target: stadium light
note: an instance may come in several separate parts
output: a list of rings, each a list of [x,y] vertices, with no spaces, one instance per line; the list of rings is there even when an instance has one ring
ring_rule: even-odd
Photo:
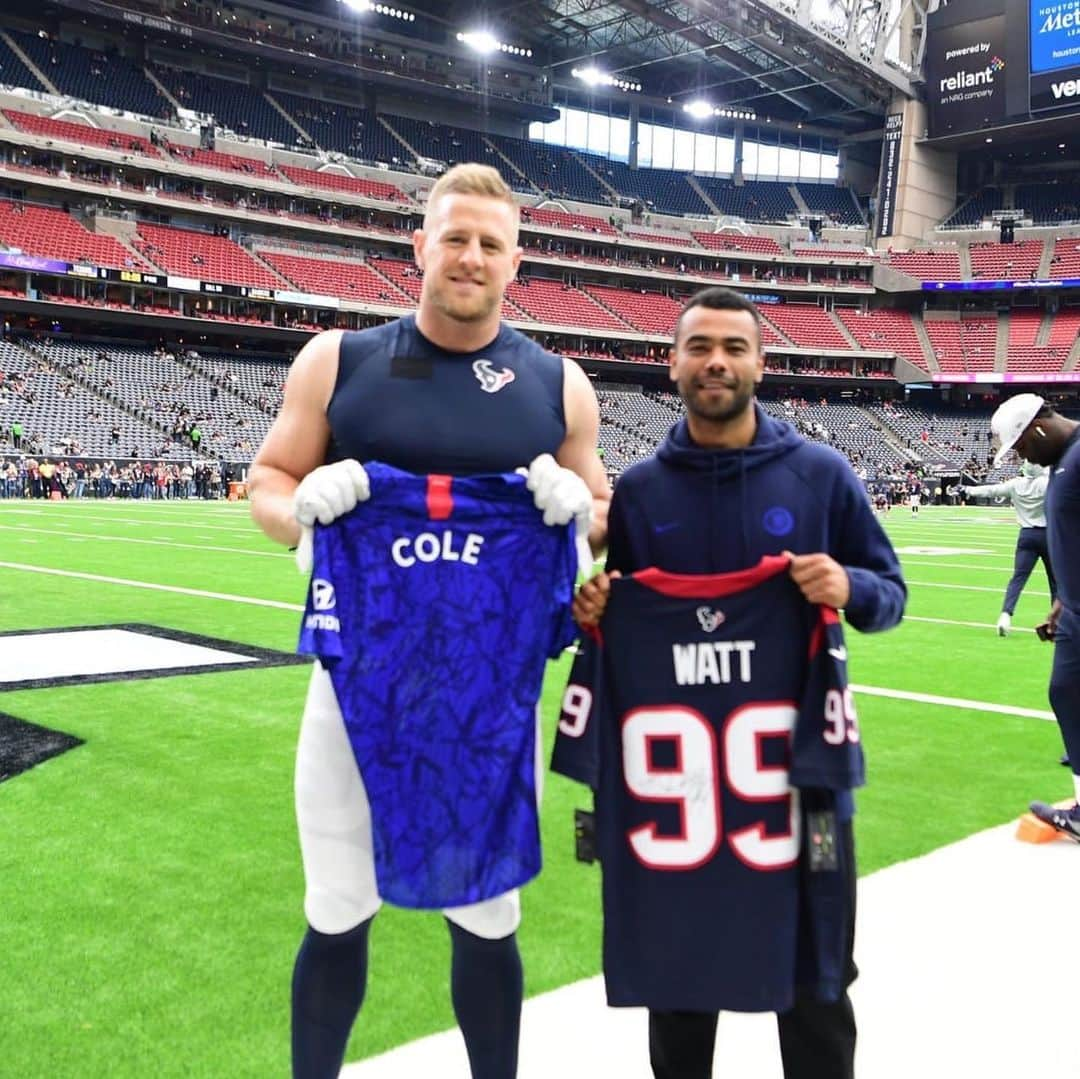
[[[513,56],[531,58],[533,54],[531,49],[501,42],[489,31],[483,30],[460,33],[456,33],[456,41],[465,44],[482,55],[489,55],[495,52],[500,51]]]
[[[339,0],[352,10],[362,13],[372,12],[409,22],[415,22],[415,14],[395,7],[371,0]]]
[[[706,101],[700,99],[682,105],[683,111],[696,119],[702,120],[711,117],[716,117],[740,120],[756,120],[756,114],[753,110],[724,107],[715,107]]]
[[[600,71],[594,65],[584,68],[574,68],[570,74],[590,87],[607,86],[627,92],[641,92],[642,84],[633,80],[620,78]]]

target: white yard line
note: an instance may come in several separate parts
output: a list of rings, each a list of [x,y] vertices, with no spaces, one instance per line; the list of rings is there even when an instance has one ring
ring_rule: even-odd
[[[922,616],[914,616],[905,614],[903,622],[917,622],[982,629],[996,630],[996,623],[987,623],[946,619]],[[1010,634],[1018,632],[1034,632],[1034,628],[1013,625],[1010,630]]]
[[[1055,716],[1051,711],[1019,707],[961,698],[957,698],[857,684],[852,684],[850,688],[857,694],[861,694],[916,702],[947,707],[1055,721]]]
[[[984,572],[1005,573],[1011,569],[1014,559],[1010,556],[988,556],[983,564],[975,564],[947,562],[923,556],[900,556],[903,567],[927,568],[943,567]],[[989,564],[993,560],[1000,564]]]
[[[1080,849],[1066,841],[1037,846],[1016,842],[1012,823],[975,835],[920,858],[883,869],[860,881],[857,960],[862,973],[852,991],[860,1031],[856,1073],[870,1079],[958,1079],[1075,1079],[1075,1028],[1054,1016],[1074,995],[1075,955],[1058,913],[1067,908],[1080,870]],[[607,1077],[649,1079],[645,1011],[606,1008],[601,978],[592,978],[528,1000],[524,1008],[519,1079]],[[725,1013],[720,1020],[714,1075],[740,1079],[782,1079],[774,1017]],[[427,1037],[342,1070],[342,1079],[410,1079],[417,1076],[468,1079],[469,1071],[460,1035],[454,1030]],[[373,949],[373,970],[379,970],[379,950]]]
[[[13,531],[21,533],[29,532],[71,538],[87,539],[104,542],[120,542],[204,551],[250,555],[261,557],[292,559],[292,554],[280,551],[266,551],[199,544],[193,544],[176,542],[168,537],[148,539],[111,535],[94,534],[62,530],[38,528],[22,525],[0,525],[0,530]]]
[[[5,569],[50,575],[121,586],[179,594],[196,598],[209,599],[301,612],[306,609],[301,605],[271,600],[188,588],[80,572],[63,570],[3,561],[0,565],[0,569]]]
[[[921,581],[906,578],[907,585],[979,592],[1002,593],[1002,587],[975,586],[938,582]],[[1025,588],[1024,593],[1030,596],[1040,596],[1049,598],[1050,593],[1046,591],[1041,591]]]
[[[256,527],[253,523],[250,528],[243,529],[222,525],[207,524],[203,522],[189,522],[169,521],[169,527],[198,529],[202,531],[213,531],[226,532],[236,535],[253,536],[258,534]],[[113,516],[92,516],[88,514],[79,514],[80,522],[89,520],[110,523],[122,523],[145,527],[161,527],[162,522],[158,520]],[[12,515],[50,518],[57,523],[57,515],[49,510],[20,509],[6,511]]]

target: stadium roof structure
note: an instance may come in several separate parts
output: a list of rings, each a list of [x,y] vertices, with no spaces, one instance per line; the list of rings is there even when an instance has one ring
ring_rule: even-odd
[[[916,95],[913,73],[921,64],[926,16],[941,0],[401,0],[401,7],[376,0],[196,0],[181,5],[174,0],[8,0],[12,11],[58,21],[69,17],[117,22],[126,32],[187,34],[188,42],[200,48],[236,50],[297,67],[319,68],[329,77],[347,76],[347,66],[316,46],[306,47],[301,26],[362,37],[365,42],[441,54],[456,62],[471,54],[461,35],[481,32],[514,47],[502,49],[497,65],[535,76],[549,98],[518,101],[521,119],[552,119],[551,91],[626,113],[627,99],[663,113],[705,97],[724,119],[746,118],[832,139],[879,132],[893,94]],[[627,86],[590,86],[573,77],[574,68],[594,66]],[[259,23],[294,36],[288,41],[264,35]],[[505,95],[490,105],[504,112],[514,108]]]
[[[899,62],[901,26],[920,28],[928,0],[517,0],[498,6],[486,0],[415,0],[414,9],[458,25],[480,26],[532,47],[541,61],[552,68],[554,84],[572,88],[571,69],[591,63],[618,78],[635,80],[643,88],[638,100],[679,104],[704,95],[723,108],[752,109],[760,119],[812,125],[817,132],[839,135],[879,126],[893,92],[915,95],[909,71]]]

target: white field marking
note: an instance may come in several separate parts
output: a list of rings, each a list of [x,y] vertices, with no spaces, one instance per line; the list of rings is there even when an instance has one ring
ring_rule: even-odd
[[[266,599],[214,592],[79,572],[56,569],[4,561],[0,563],[0,569],[9,569],[26,572],[39,573],[96,582],[185,595],[190,597],[232,602],[299,612],[303,612],[305,608],[301,605]]]
[[[1075,1030],[1069,1023],[1047,1021],[1047,1000],[1070,1000],[1075,993],[1075,965],[1063,951],[1061,919],[1039,916],[1049,901],[1074,894],[1079,852],[1066,840],[1039,845],[1017,842],[1014,821],[876,872],[859,880],[856,957],[861,973],[851,990],[858,1024],[857,1074],[877,1079],[976,1077],[988,1079],[1076,1079]],[[596,976],[526,1000],[522,1019],[519,1079],[588,1076],[651,1079],[645,1010],[606,1008],[602,978]],[[775,1020],[771,1014],[721,1014],[713,1074],[741,1079],[781,1079],[782,1071]],[[454,1028],[343,1068],[340,1079],[399,1079],[403,1076],[437,1076],[441,1079],[468,1079],[469,1069],[460,1033]]]
[[[857,694],[890,698],[946,707],[1055,721],[1055,717],[1052,711],[1027,708],[959,698],[946,697],[937,695],[882,688],[851,683],[850,688]]]
[[[921,616],[914,616],[905,614],[903,618],[904,623],[910,621],[982,629],[997,629],[996,624],[967,621],[962,621]],[[1033,628],[1013,625],[1009,633],[1022,632],[1034,632]]]
[[[974,535],[942,537],[944,540],[977,545],[988,554],[1003,550],[1014,550],[1016,545],[1015,536],[1005,542],[1003,537],[988,537],[984,534]],[[907,536],[891,536],[893,540],[912,547],[920,547],[924,549],[940,546],[926,543],[925,532],[917,535]],[[924,542],[918,544],[919,539]]]
[[[4,649],[0,653],[0,685],[15,686],[36,679],[66,678],[147,670],[163,671],[178,668],[236,663],[253,664],[256,659],[235,652],[158,637],[132,630],[102,629],[98,630],[80,630],[4,636]]]
[[[198,522],[189,523],[177,521],[173,521],[168,524],[174,528],[188,528],[226,532],[236,535],[253,536],[259,533],[254,523],[250,528],[240,529],[223,525],[215,525]],[[110,523],[123,523],[146,527],[161,527],[162,521],[148,519],[144,520],[122,517],[104,516],[94,517],[87,515],[80,515],[80,522],[88,520]],[[16,515],[40,517],[53,517],[48,511],[21,510],[8,511]],[[53,516],[54,523],[59,523]]]
[[[934,521],[932,528],[938,528],[952,536],[959,534],[978,535],[986,535],[988,531],[998,532],[1005,528],[1020,528],[1020,524],[1014,515],[1005,520],[1004,516],[995,521]],[[917,525],[914,521],[898,521],[889,527],[889,532],[913,532],[921,536],[927,536],[927,525]]]
[[[71,542],[80,542],[87,539],[106,542],[122,542],[185,549],[260,556],[265,557],[292,559],[292,555],[286,552],[256,550],[198,544],[189,544],[176,542],[167,537],[151,539],[93,534],[78,532],[38,528],[28,526],[0,525],[0,529],[22,533],[29,532],[60,536],[66,538],[78,537]]]
[[[969,591],[999,593],[1001,592],[1001,587],[975,586],[936,582],[920,581],[906,579],[907,585]],[[1025,588],[1025,593],[1031,595],[1049,597],[1050,592],[1036,591]]]
[[[945,556],[950,555],[990,555],[994,552],[988,549],[929,546],[908,546],[895,548],[895,552],[899,555]]]
[[[300,611],[304,610],[303,606],[276,601],[224,594],[111,577],[42,567],[10,562],[0,562],[0,568],[70,577],[105,583],[127,585],[131,587],[165,591],[188,595]],[[982,629],[996,629],[995,623],[986,623],[905,615],[903,620]],[[1020,626],[1013,626],[1011,632],[1033,632],[1033,630]],[[36,540],[24,538],[23,542],[37,543]]]
[[[972,564],[945,562],[936,560],[930,561],[921,561],[907,557],[901,560],[904,567],[912,566],[917,568],[930,567],[936,567],[955,568],[985,572],[1003,573],[1013,565],[1013,559],[1002,556],[995,556],[1000,564]]]

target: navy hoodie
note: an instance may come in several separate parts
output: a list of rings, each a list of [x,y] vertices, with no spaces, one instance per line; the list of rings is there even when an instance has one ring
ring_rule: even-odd
[[[742,449],[705,449],[692,441],[685,418],[676,423],[654,456],[627,469],[617,483],[610,511],[607,568],[627,573],[652,566],[671,572],[694,574],[731,572],[755,565],[762,556],[790,551],[796,554],[824,552],[843,565],[849,576],[851,593],[844,615],[851,626],[863,632],[886,630],[901,621],[907,592],[895,552],[873,513],[865,492],[846,459],[831,447],[805,441],[788,423],[771,418],[755,401],[757,428],[752,444]]]

